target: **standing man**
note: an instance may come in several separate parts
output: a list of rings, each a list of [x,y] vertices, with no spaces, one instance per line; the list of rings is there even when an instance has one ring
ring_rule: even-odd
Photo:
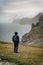
[[[15,34],[12,39],[12,40],[14,44],[14,52],[17,53],[18,53],[18,51],[19,39],[18,32],[15,32]]]

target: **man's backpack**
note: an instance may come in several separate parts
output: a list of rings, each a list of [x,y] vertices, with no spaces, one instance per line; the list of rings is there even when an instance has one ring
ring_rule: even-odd
[[[12,41],[14,42],[18,42],[18,36],[14,35],[16,36],[13,36]]]

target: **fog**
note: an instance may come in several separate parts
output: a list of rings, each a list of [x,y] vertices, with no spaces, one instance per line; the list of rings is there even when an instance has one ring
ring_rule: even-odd
[[[19,33],[19,36],[20,36],[20,41],[23,35],[26,33],[30,32],[31,29],[31,25],[29,23],[32,23],[32,20],[34,22],[36,21],[37,22],[37,19],[35,17],[40,13],[43,13],[43,0],[0,0],[0,40],[2,40],[2,41],[12,41],[12,37],[14,34],[15,31],[17,31]],[[21,21],[23,18],[29,18],[29,20],[26,19],[22,21]],[[30,19],[33,18],[33,19]],[[16,20],[18,20],[16,21]],[[13,22],[15,22],[13,23]],[[7,23],[5,24],[5,23]],[[35,19],[34,18],[35,18]],[[19,20],[19,21],[18,21]]]
[[[20,42],[22,37],[22,36],[27,33],[30,32],[31,28],[31,25],[27,24],[29,25],[23,25],[12,23],[8,23],[10,24],[0,24],[0,41],[5,41],[12,42],[12,37],[14,34],[14,32],[18,32],[19,38],[20,36]]]

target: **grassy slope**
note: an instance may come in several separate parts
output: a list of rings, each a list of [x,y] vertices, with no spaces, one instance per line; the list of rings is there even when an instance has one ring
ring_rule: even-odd
[[[43,28],[40,27],[43,26],[43,24],[42,24],[38,26],[33,28],[30,32],[36,40],[39,45],[40,43],[40,41],[43,46]],[[37,40],[38,38],[38,42]]]
[[[9,43],[11,44],[7,43],[9,44],[5,43],[7,44],[2,43],[2,45],[0,42],[0,58],[1,58],[0,62],[4,63],[4,65],[5,65],[6,62],[9,62],[10,65],[43,65],[43,46],[42,48],[38,46],[34,47],[34,46],[25,45],[21,44],[19,46],[19,53],[17,53],[17,54],[13,52],[13,44]],[[7,65],[8,65],[8,64],[7,63]]]
[[[43,28],[40,27],[43,25],[43,24],[42,24],[38,26],[33,28],[31,31],[34,35],[43,36]]]

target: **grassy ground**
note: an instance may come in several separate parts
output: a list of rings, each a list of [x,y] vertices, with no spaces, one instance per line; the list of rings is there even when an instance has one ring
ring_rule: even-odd
[[[20,44],[19,47],[18,51],[20,52],[18,53],[14,53],[13,50],[13,43],[7,43],[9,44],[5,43],[2,43],[1,41],[0,46],[0,65],[43,65],[43,47],[37,46],[33,46]]]

